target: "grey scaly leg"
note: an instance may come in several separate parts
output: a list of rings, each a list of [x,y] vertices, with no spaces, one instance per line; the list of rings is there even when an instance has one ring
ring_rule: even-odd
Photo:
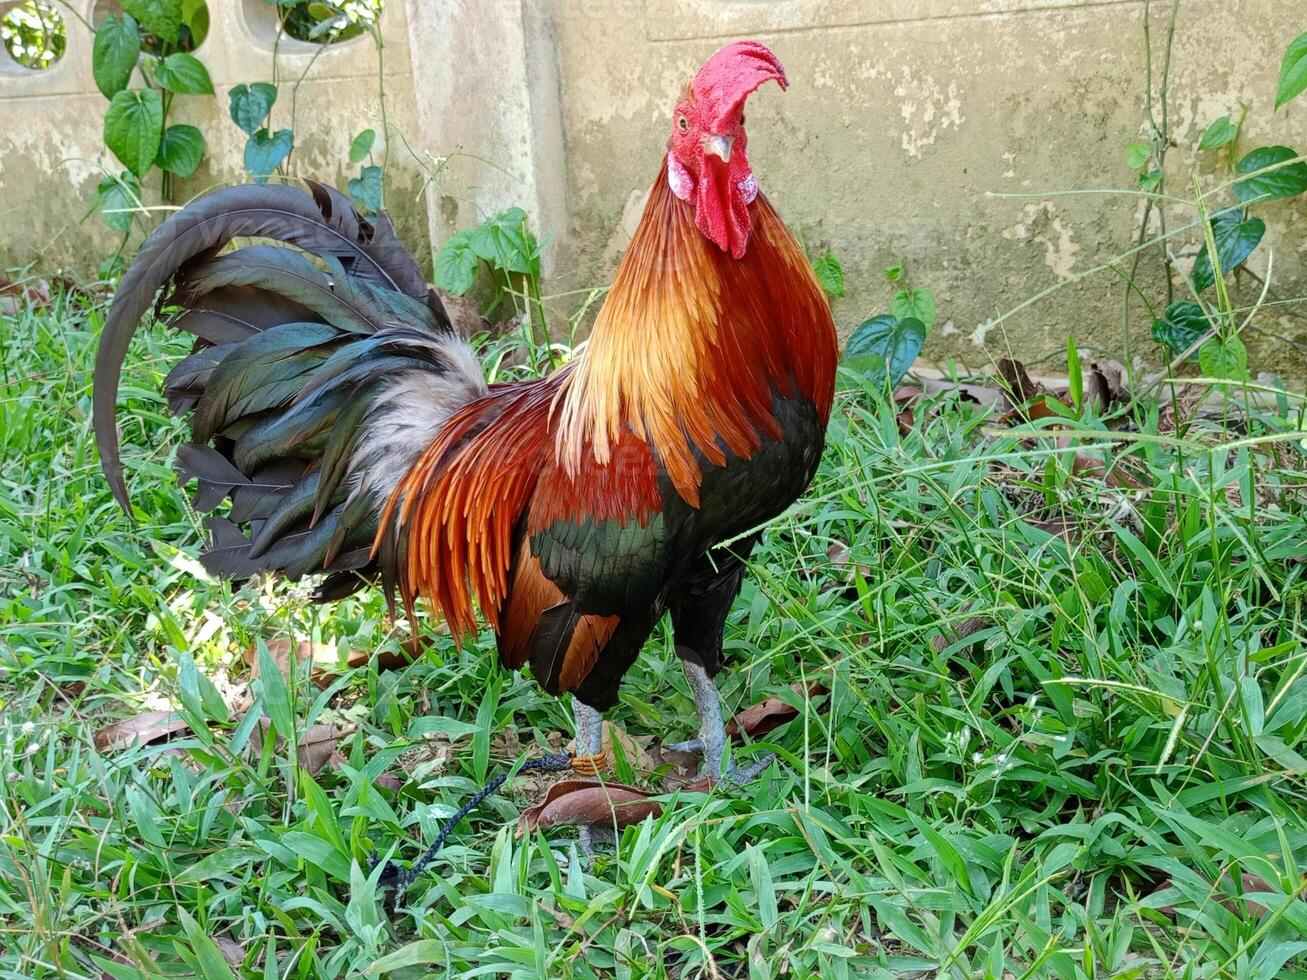
[[[720,698],[714,682],[698,662],[688,657],[682,657],[682,667],[691,689],[700,722],[699,736],[688,741],[664,746],[670,750],[702,754],[703,758],[700,775],[716,779],[723,777],[722,764],[727,737],[721,713]]]
[[[602,733],[603,713],[573,697],[576,750],[576,755],[598,755],[602,750]]]
[[[602,750],[603,717],[601,712],[582,702],[574,696],[575,754],[579,756],[584,755],[598,755]],[[578,838],[581,848],[587,859],[593,859],[595,854],[593,828],[589,825],[581,825],[578,829]]]
[[[729,770],[724,770],[722,765],[727,739],[727,735],[721,712],[719,693],[712,679],[697,661],[687,657],[682,659],[683,670],[691,688],[700,722],[699,737],[688,741],[664,746],[672,751],[701,752],[703,760],[699,776],[741,785],[752,781],[775,757],[770,752],[741,769],[732,764]]]

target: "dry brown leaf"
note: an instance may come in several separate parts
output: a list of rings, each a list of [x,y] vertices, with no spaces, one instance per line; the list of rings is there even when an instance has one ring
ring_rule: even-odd
[[[243,945],[227,937],[220,936],[215,938],[215,942],[221,954],[228,965],[234,968],[238,967],[244,962],[246,951]]]
[[[310,774],[315,774],[331,763],[341,740],[357,730],[357,725],[349,725],[341,728],[328,724],[315,724],[302,734],[297,749],[298,764]],[[270,721],[265,715],[259,721],[251,735],[251,749],[256,753],[261,751],[263,738],[270,726]],[[277,735],[277,745],[279,752],[284,744],[283,737]]]
[[[972,616],[964,620],[953,629],[951,637],[945,634],[939,634],[931,638],[931,643],[936,653],[940,653],[959,640],[964,639],[989,626],[990,622],[986,618],[979,616]]]
[[[518,836],[535,830],[561,826],[602,824],[622,827],[637,823],[651,815],[658,817],[662,811],[661,805],[650,798],[653,794],[619,783],[569,779],[552,784],[541,802],[523,811],[519,819]]]
[[[1103,462],[1085,454],[1077,453],[1073,460],[1072,471],[1077,475],[1083,476],[1088,475],[1102,479],[1109,487],[1140,490],[1145,486],[1141,481],[1127,471],[1119,461],[1109,470]]]
[[[98,730],[94,735],[94,745],[99,752],[123,750],[134,746],[150,744],[164,739],[174,734],[188,730],[188,725],[177,713],[170,711],[148,711],[113,723]]]
[[[828,562],[836,572],[836,578],[846,586],[850,586],[854,584],[856,574],[860,573],[865,580],[870,580],[873,575],[869,566],[852,562],[850,548],[846,543],[836,538],[829,545],[827,551]]]
[[[429,284],[438,296],[457,334],[464,339],[469,339],[479,333],[496,333],[495,324],[481,314],[478,304],[467,297],[451,293]]]
[[[1241,875],[1241,892],[1246,893],[1278,893],[1280,889],[1271,885],[1261,877],[1244,871]],[[1266,913],[1267,909],[1259,903],[1245,898],[1244,903],[1248,912],[1260,916]],[[1237,901],[1227,897],[1220,900],[1223,907],[1232,913],[1237,913]],[[1159,912],[1166,915],[1174,915],[1177,907],[1172,904],[1158,907]],[[1173,885],[1170,876],[1165,876],[1155,891],[1162,891]]]
[[[608,824],[615,821],[618,827],[640,822],[648,815],[661,815],[661,805],[650,800],[652,794],[620,783],[569,779],[552,784],[540,803],[523,811],[519,820],[519,835],[538,829],[547,829],[554,826]]]
[[[1128,403],[1130,399],[1127,383],[1128,375],[1124,366],[1114,358],[1108,360],[1091,362],[1085,377],[1085,394],[1087,403],[1096,405],[1100,414],[1104,413],[1115,405]]]
[[[663,785],[669,789],[685,787],[697,779],[702,760],[701,754],[674,750],[661,745],[655,745],[654,750],[659,765],[670,765],[674,768],[663,776]]]
[[[606,719],[603,724],[602,746],[605,756],[612,761],[616,758],[613,748],[614,743],[619,744],[627,761],[636,772],[648,772],[656,768],[656,764],[644,747],[620,726]]]
[[[338,678],[342,658],[334,644],[319,644],[302,638],[294,643],[294,663],[299,664],[311,661],[310,676],[315,685],[325,688]],[[408,652],[383,651],[377,655],[378,670],[390,670],[408,666],[420,653],[420,643],[413,637],[404,643]],[[289,676],[292,659],[292,640],[286,637],[276,637],[266,642],[269,653],[285,675]],[[350,650],[343,659],[346,667],[355,668],[366,665],[372,657],[372,650]],[[243,656],[253,678],[258,674],[257,648],[251,645]]]
[[[1024,365],[1019,360],[1004,358],[997,362],[996,369],[1002,384],[1009,393],[1009,400],[1016,406],[1027,404],[1039,397],[1051,395],[1051,391],[1043,385],[1031,379]]]
[[[14,316],[26,308],[39,308],[47,306],[51,303],[51,288],[47,279],[30,279],[17,282],[0,273],[0,314]]]
[[[727,723],[726,730],[733,737],[744,735],[755,737],[768,733],[798,716],[798,709],[779,697],[769,697],[741,711]],[[811,681],[805,686],[801,681],[791,685],[791,690],[810,699],[826,694],[830,689],[821,681]]]
[[[1050,418],[1060,417],[1058,412],[1051,406],[1050,401],[1058,401],[1051,395],[1042,395],[1027,403],[1020,404],[1003,415],[1000,421],[1004,425],[1014,427],[1029,422]]]
[[[405,776],[392,772],[383,772],[374,779],[374,786],[398,792],[404,786],[407,780]],[[335,747],[326,761],[326,768],[337,770],[348,763],[348,758]]]
[[[948,379],[939,379],[923,378],[921,382],[924,395],[933,396],[953,392],[957,392],[966,399],[991,409],[1005,409],[1008,403],[1003,391],[996,387],[955,381]]]
[[[340,741],[357,730],[356,724],[340,728],[327,724],[314,724],[304,733],[297,747],[297,756],[300,766],[311,774],[315,774],[327,764]]]

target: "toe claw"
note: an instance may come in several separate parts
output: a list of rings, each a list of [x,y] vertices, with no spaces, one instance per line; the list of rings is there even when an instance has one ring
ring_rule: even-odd
[[[662,746],[662,750],[695,754],[701,754],[704,750],[703,740],[697,737],[687,741],[675,743],[669,743]]]
[[[743,767],[733,764],[730,768],[722,777],[720,781],[725,787],[738,788],[748,784],[758,777],[776,758],[775,753],[768,752]]]

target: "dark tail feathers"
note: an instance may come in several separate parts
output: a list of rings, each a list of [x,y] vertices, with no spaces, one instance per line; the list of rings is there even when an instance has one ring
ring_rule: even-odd
[[[94,378],[94,426],[103,469],[118,500],[130,512],[116,426],[116,400],[125,350],[162,286],[172,285],[159,307],[176,307],[167,322],[196,336],[195,350],[169,373],[165,389],[174,414],[189,413],[193,440],[177,453],[182,476],[199,479],[194,506],[207,513],[232,500],[227,515],[208,517],[213,542],[200,558],[211,572],[236,578],[271,569],[292,578],[331,572],[319,591],[321,599],[347,596],[377,571],[368,555],[378,516],[400,478],[455,410],[487,390],[472,351],[452,332],[447,316],[383,214],[372,224],[358,214],[344,194],[312,181],[309,193],[286,186],[243,186],[214,192],[173,215],[148,239],[122,281],[102,331]],[[253,245],[219,254],[236,237],[275,240],[281,245]]]

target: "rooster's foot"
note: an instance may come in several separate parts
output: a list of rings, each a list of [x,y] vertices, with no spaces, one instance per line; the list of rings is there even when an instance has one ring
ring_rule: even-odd
[[[583,866],[592,866],[597,856],[599,847],[608,848],[615,846],[616,838],[612,828],[608,826],[583,824],[578,826],[578,843],[582,852]]]
[[[698,754],[703,758],[699,776],[734,787],[743,786],[756,778],[774,759],[774,755],[769,753],[741,767],[733,763],[728,767],[723,765],[728,738],[722,716],[718,691],[712,679],[696,658],[682,655],[682,666],[693,695],[700,722],[700,732],[696,738],[664,746],[667,750]]]
[[[697,737],[683,742],[664,744],[661,749],[675,752],[691,754],[702,754],[704,750],[703,741]]]
[[[740,766],[733,763],[721,779],[721,784],[734,788],[743,787],[757,778],[776,758],[775,753],[767,752],[746,765]]]

